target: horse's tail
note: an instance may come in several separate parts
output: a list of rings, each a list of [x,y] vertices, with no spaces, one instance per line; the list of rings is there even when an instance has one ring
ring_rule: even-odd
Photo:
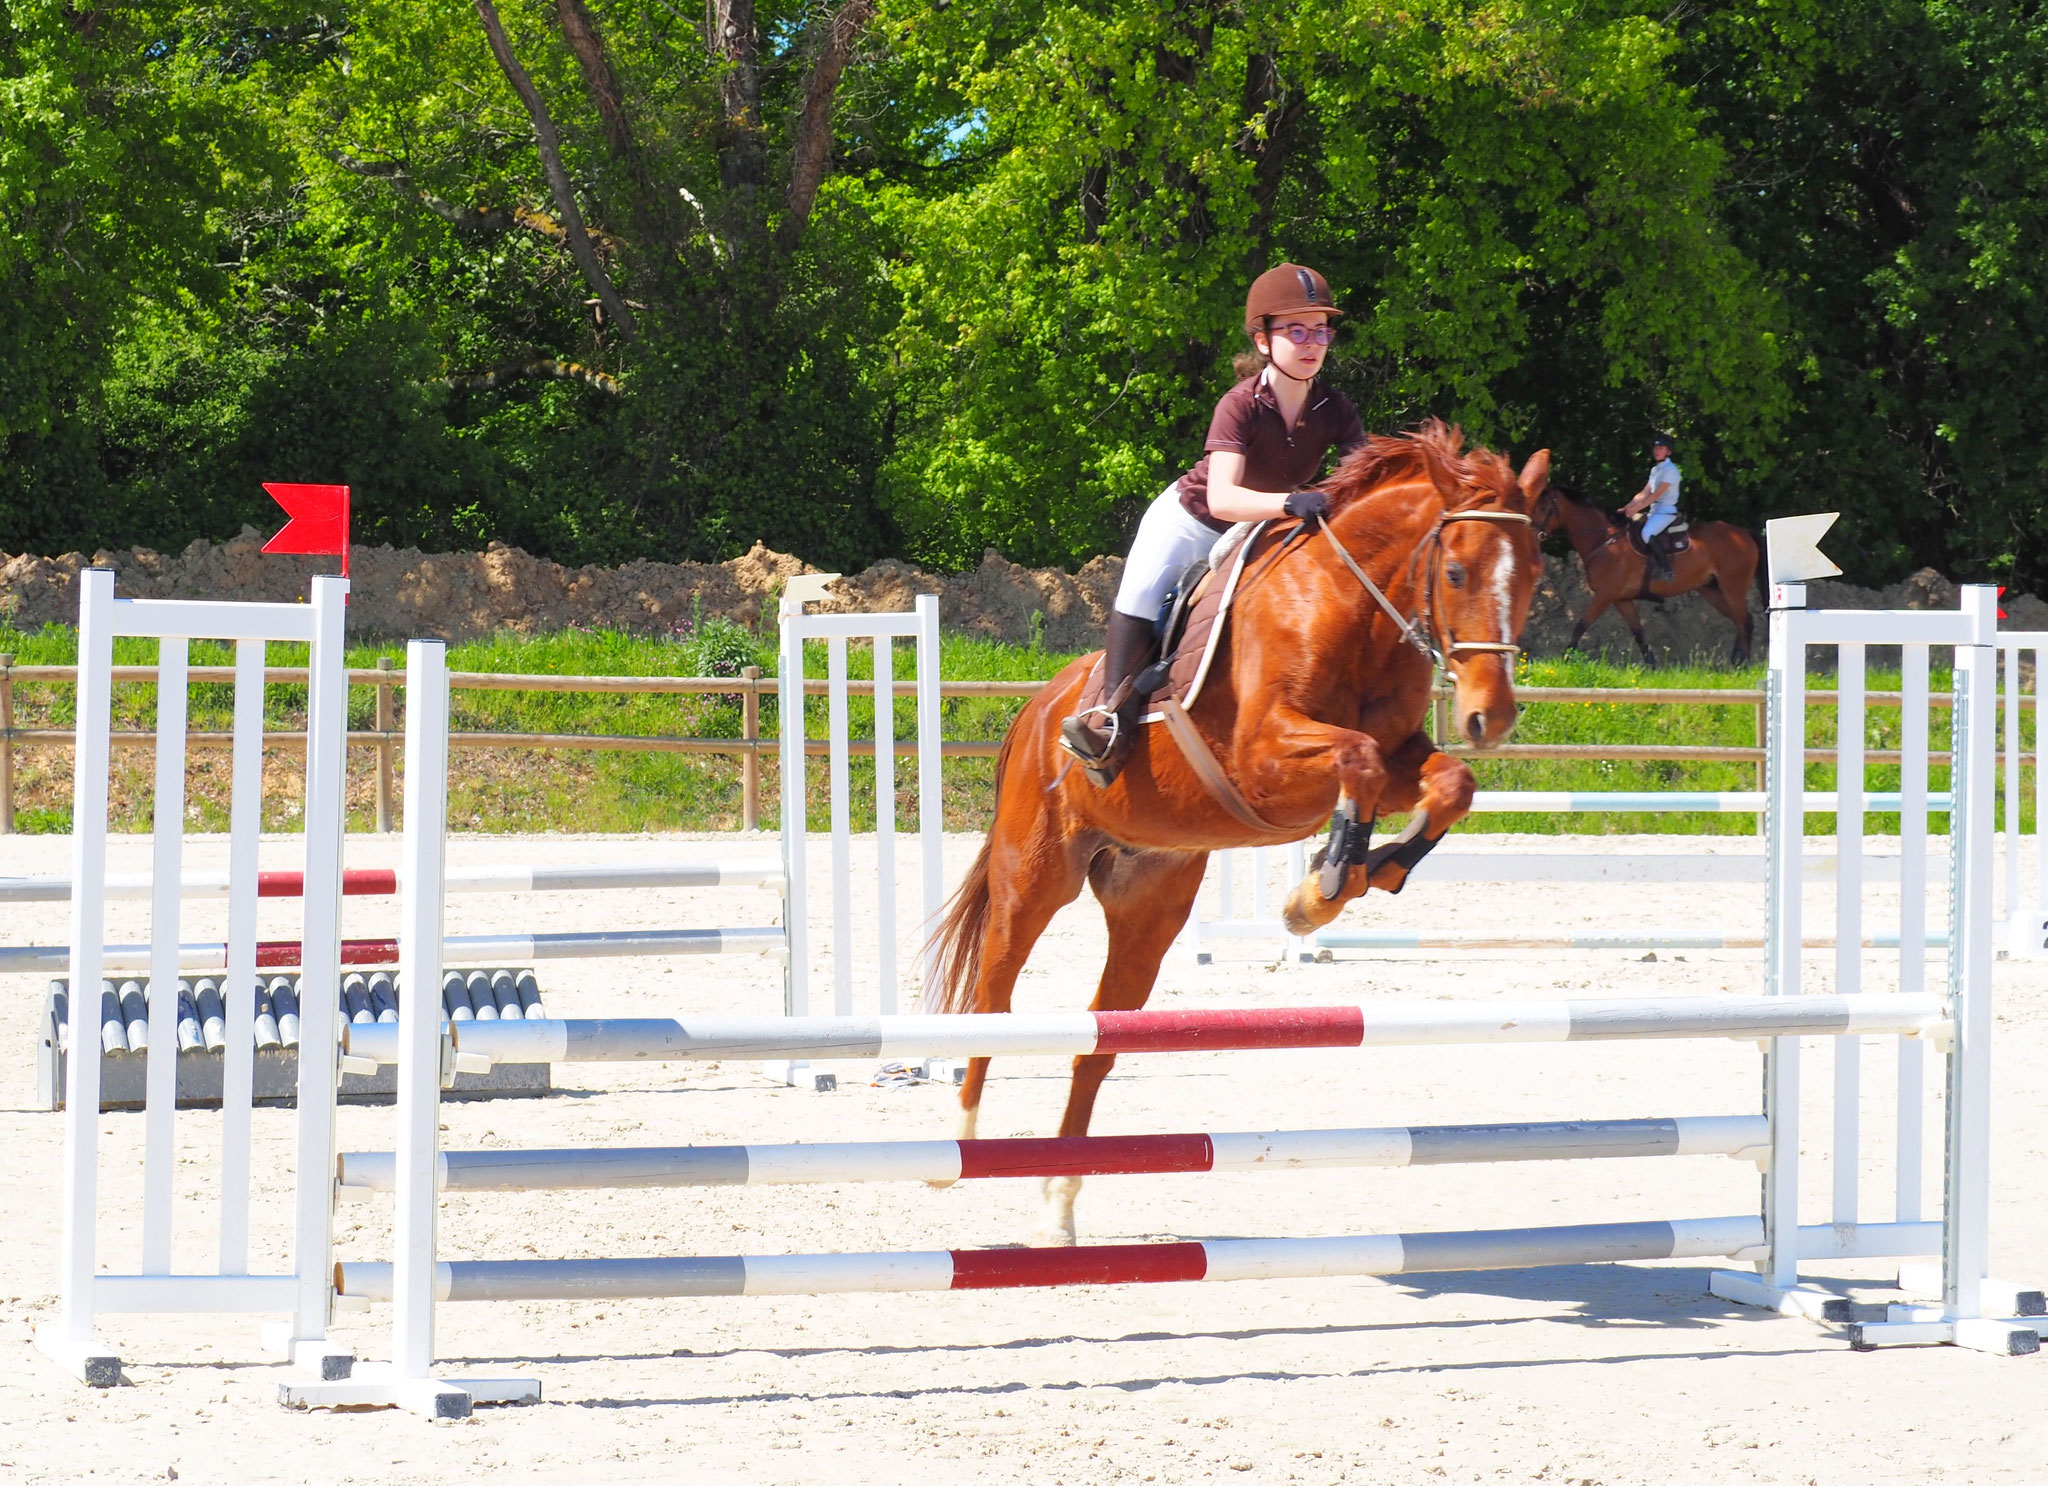
[[[924,991],[924,1006],[928,1012],[961,1013],[973,1010],[971,999],[980,979],[987,929],[991,913],[990,860],[995,831],[993,825],[967,874],[948,902],[928,942],[930,969]],[[995,772],[994,819],[1000,819],[1002,785],[1016,728],[1012,727],[998,750]]]

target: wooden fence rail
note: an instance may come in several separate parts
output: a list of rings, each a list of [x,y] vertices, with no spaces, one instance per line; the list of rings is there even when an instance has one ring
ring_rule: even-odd
[[[726,695],[741,699],[741,738],[562,733],[460,732],[450,734],[451,747],[678,753],[729,756],[741,761],[743,829],[758,829],[762,757],[772,756],[778,744],[761,733],[761,699],[777,695],[778,681],[749,666],[735,677],[573,676],[514,673],[449,673],[451,687],[470,690],[631,695]],[[1736,705],[1752,710],[1757,741],[1754,745],[1573,744],[1557,743],[1504,744],[1488,751],[1446,743],[1445,752],[1470,759],[1749,763],[1756,767],[1762,789],[1764,693],[1757,688],[1623,688],[1523,686],[1516,689],[1523,704]],[[14,656],[0,652],[0,835],[15,831],[15,751],[18,746],[70,746],[72,730],[16,726],[14,690],[17,684],[76,685],[75,666],[14,664]],[[349,732],[350,745],[375,750],[377,830],[392,829],[395,756],[404,736],[397,719],[395,690],[405,685],[405,673],[383,658],[374,669],[351,669],[348,683],[375,690],[374,728]],[[941,700],[973,698],[1029,699],[1048,683],[1041,681],[941,681]],[[948,759],[995,756],[1000,740],[944,740],[941,754]],[[154,666],[114,666],[115,682],[151,685],[157,676]],[[231,666],[192,666],[188,677],[192,683],[232,683]],[[188,734],[189,748],[228,749],[232,734],[201,731]],[[127,729],[111,735],[115,748],[151,747],[154,733]],[[306,668],[267,668],[268,684],[305,684]],[[265,734],[267,746],[304,747],[304,732],[285,730]],[[1872,691],[1865,698],[1870,707],[1898,707],[1901,693]],[[1449,687],[1437,688],[1437,735],[1444,737]],[[873,697],[873,681],[848,680],[848,694]],[[1898,752],[1878,750],[1863,755],[1872,763],[1898,763]],[[1809,763],[1832,763],[1833,749],[1808,749]],[[1807,693],[1814,705],[1832,705],[1837,694],[1820,690]],[[894,696],[914,697],[915,681],[895,681]],[[806,681],[806,696],[827,695],[826,680]],[[855,741],[850,751],[872,756],[874,743]],[[826,754],[825,740],[810,740],[806,754]],[[1947,708],[1952,699],[1935,693],[1929,706]],[[898,755],[911,755],[914,743],[898,742]]]

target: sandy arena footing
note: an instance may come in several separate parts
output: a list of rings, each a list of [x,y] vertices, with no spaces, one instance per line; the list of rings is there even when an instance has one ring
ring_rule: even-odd
[[[1459,1274],[1047,1291],[451,1305],[439,1312],[443,1358],[541,1378],[547,1402],[437,1428],[405,1413],[283,1412],[250,1324],[239,1318],[109,1320],[130,1386],[90,1393],[34,1352],[29,1335],[53,1305],[61,1123],[35,1107],[32,1038],[46,976],[0,976],[0,1175],[13,1209],[1,1250],[0,1480],[440,1482],[456,1479],[860,1483],[970,1474],[979,1482],[1811,1482],[2023,1482],[2048,1470],[2047,1360],[2002,1360],[1940,1347],[1854,1355],[1838,1334],[1708,1297],[1707,1261]],[[1749,1043],[1633,1042],[1168,1055],[1124,1060],[1105,1089],[1095,1130],[1107,1134],[1749,1114],[1758,1108],[1758,1057]],[[1755,1211],[1757,1169],[1724,1156],[1673,1159],[1089,1178],[1077,1208],[1084,1243],[1542,1226]],[[920,1184],[451,1194],[442,1211],[444,1256],[482,1259],[964,1248],[1026,1241],[1043,1208],[1037,1182],[979,1180],[935,1192]],[[784,1089],[753,1064],[560,1065],[552,1098],[445,1106],[448,1148],[928,1139],[953,1134],[953,1092],[928,1083],[875,1088],[849,1063],[833,1095]],[[1332,965],[1274,965],[1278,944],[1214,943],[1214,965],[1171,956],[1154,1006],[1281,1006],[1377,1000],[1752,995],[1763,990],[1757,951],[1347,951]],[[1753,885],[1430,884],[1427,866],[1405,894],[1352,906],[1343,927],[1562,934],[1645,924],[1762,932],[1762,892]],[[2047,1270],[2048,962],[1999,961],[1993,1272],[2037,1277]],[[544,966],[547,1005],[563,1016],[775,1012],[782,992],[772,957],[564,962]],[[450,898],[450,934],[696,927],[772,921],[774,900],[757,888]],[[451,865],[641,861],[742,847],[721,837],[455,838]],[[1055,922],[1018,989],[1020,1012],[1085,1006],[1104,947],[1100,915],[1086,894]],[[1065,1097],[1065,1060],[1020,1057],[996,1063],[979,1135],[1050,1135]],[[1865,1047],[1866,1217],[1889,1218],[1892,1038]],[[103,1118],[108,1255],[133,1255],[140,1120]],[[1462,851],[1760,851],[1755,839],[1465,837]],[[1825,1211],[1828,1048],[1808,1051],[1809,1212]],[[388,1259],[389,1200],[341,1206],[338,1251],[344,1261]],[[181,1115],[181,1202],[205,1202],[219,1118]],[[65,904],[0,906],[0,944],[64,942]],[[1894,1266],[1870,1260],[1814,1266],[1824,1282],[1879,1312]],[[289,1151],[285,1116],[257,1113],[259,1200],[277,1197]],[[68,872],[68,840],[17,836],[4,849],[7,874]],[[340,1149],[389,1150],[390,1108],[343,1108]],[[385,1309],[340,1316],[340,1334],[371,1359],[388,1352]],[[394,900],[349,899],[343,931],[363,938],[395,929]],[[109,940],[147,938],[147,903],[110,905]],[[392,866],[396,838],[354,837],[349,867]],[[186,904],[186,939],[218,934],[224,905]],[[259,934],[291,937],[293,904],[266,900]],[[146,870],[147,841],[120,838],[113,870]],[[218,870],[225,844],[196,838],[188,869]],[[1831,923],[1828,884],[1812,883],[1809,927]],[[204,1226],[194,1212],[179,1253],[201,1265]],[[258,1266],[284,1239],[275,1220],[257,1227]],[[263,865],[291,867],[295,842],[270,839]],[[949,881],[979,843],[948,839]],[[1875,886],[1865,923],[1897,922]],[[916,918],[907,870],[901,922]]]

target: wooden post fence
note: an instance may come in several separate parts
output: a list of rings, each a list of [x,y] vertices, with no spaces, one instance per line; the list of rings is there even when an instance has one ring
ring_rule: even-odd
[[[15,766],[12,736],[14,727],[13,682],[12,672],[15,656],[11,653],[0,653],[0,834],[13,834],[15,829]]]
[[[377,832],[388,835],[393,829],[394,769],[394,708],[391,675],[395,663],[391,657],[378,657],[376,667],[385,676],[376,683],[374,725],[379,737],[376,750],[375,807]]]
[[[753,831],[759,829],[760,758],[757,746],[748,748],[741,756],[742,792],[742,830]],[[760,700],[758,686],[762,673],[758,666],[745,666],[740,675],[751,684],[742,694],[742,741],[757,745],[760,740]]]

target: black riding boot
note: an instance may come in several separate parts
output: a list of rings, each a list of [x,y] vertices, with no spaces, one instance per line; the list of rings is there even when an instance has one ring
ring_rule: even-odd
[[[1670,555],[1663,549],[1660,538],[1651,538],[1646,543],[1654,581],[1675,581],[1675,575]]]
[[[1131,683],[1137,672],[1147,664],[1154,646],[1154,628],[1151,621],[1113,611],[1108,622],[1105,643],[1105,671],[1101,706],[1065,718],[1061,727],[1062,745],[1080,761],[1091,779],[1104,788],[1115,780],[1134,743],[1144,700]]]

